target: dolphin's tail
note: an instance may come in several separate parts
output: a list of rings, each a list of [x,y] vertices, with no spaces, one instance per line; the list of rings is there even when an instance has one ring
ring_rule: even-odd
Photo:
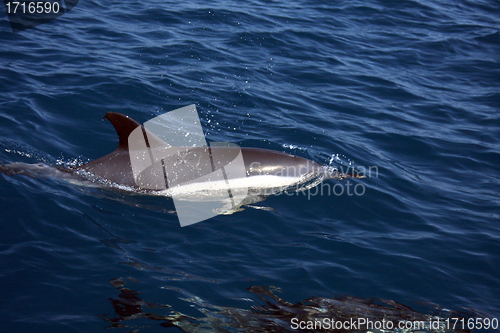
[[[50,167],[42,163],[31,164],[19,162],[13,162],[6,164],[0,164],[0,172],[9,176],[19,175],[17,174],[25,175],[29,177],[36,178],[40,176],[45,170],[50,168]]]
[[[48,165],[43,163],[38,163],[32,164],[20,162],[11,162],[7,164],[0,164],[0,172],[9,176],[19,175],[23,175],[34,178],[43,178],[52,176],[56,176],[59,174],[63,174],[68,172],[63,172],[57,168]]]
[[[23,169],[18,167],[17,167],[11,163],[12,164],[0,164],[0,173],[7,174],[5,175],[11,176],[24,173],[23,172]]]

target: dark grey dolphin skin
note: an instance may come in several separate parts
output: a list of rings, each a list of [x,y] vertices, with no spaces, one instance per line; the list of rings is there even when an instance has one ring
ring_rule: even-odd
[[[135,181],[130,160],[129,147],[129,134],[142,125],[129,117],[115,112],[109,112],[103,117],[110,121],[118,134],[119,144],[117,148],[109,154],[74,169],[69,169],[60,167],[52,168],[43,164],[37,164],[15,163],[0,165],[0,172],[8,175],[23,174],[34,177],[41,176],[49,170],[50,176],[65,178],[64,173],[74,173],[78,171],[85,170],[102,179],[118,184],[136,188],[140,188]],[[353,174],[341,173],[327,169],[326,167],[307,159],[281,152],[255,148],[240,148],[244,162],[247,177],[262,175],[272,175],[286,177],[300,177],[310,174],[322,174],[326,179],[364,178],[364,176]],[[217,149],[217,156],[225,156],[226,164],[234,159],[236,150],[232,148],[218,147],[209,147],[185,148],[188,152],[182,156],[186,159],[199,163],[200,152],[207,151],[210,155]]]

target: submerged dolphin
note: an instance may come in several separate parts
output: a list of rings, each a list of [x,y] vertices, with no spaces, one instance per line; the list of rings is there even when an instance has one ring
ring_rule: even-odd
[[[121,293],[115,298],[109,298],[116,313],[99,316],[114,327],[135,328],[137,318],[150,320],[162,327],[176,327],[183,332],[197,332],[201,333],[212,332],[310,332],[369,333],[374,332],[397,333],[469,333],[473,331],[459,324],[473,318],[481,318],[489,325],[491,316],[472,308],[457,310],[444,308],[435,304],[419,302],[419,311],[413,310],[410,306],[392,300],[375,298],[363,298],[347,295],[336,297],[313,296],[300,302],[291,303],[275,294],[277,288],[266,286],[252,286],[246,289],[260,298],[260,300],[246,299],[255,302],[251,307],[242,307],[216,305],[198,296],[176,289],[186,297],[178,297],[199,311],[200,315],[185,314],[174,308],[180,304],[151,303],[146,299],[142,299],[141,293],[129,284],[134,283],[140,286],[138,281],[129,281],[123,278],[113,278],[109,283]],[[154,313],[152,308],[172,310],[170,314]],[[451,322],[456,323],[456,328],[446,324]]]
[[[8,175],[23,174],[34,177],[48,177],[61,178],[71,182],[76,179],[95,184],[118,185],[145,193],[172,195],[176,193],[190,194],[194,192],[205,194],[227,189],[228,177],[215,179],[202,166],[209,166],[210,171],[222,170],[226,173],[232,172],[231,189],[245,188],[244,197],[260,197],[278,192],[293,186],[307,185],[299,189],[306,189],[316,185],[324,179],[364,178],[363,175],[342,173],[307,159],[282,152],[256,148],[240,148],[236,146],[227,146],[213,145],[205,147],[179,147],[167,162],[174,170],[167,174],[165,170],[165,159],[144,167],[139,175],[131,162],[143,155],[152,154],[149,150],[138,150],[130,145],[137,145],[130,138],[137,133],[149,148],[159,144],[162,148],[166,143],[150,133],[140,124],[129,117],[119,113],[109,112],[103,117],[110,121],[115,129],[119,139],[119,146],[111,153],[88,163],[75,168],[53,167],[43,164],[12,163],[0,165],[0,172]],[[243,160],[244,172],[237,173],[224,166],[229,165],[238,154]],[[264,200],[260,198],[255,200],[247,200],[237,205],[232,201],[232,212],[240,210],[239,206]]]

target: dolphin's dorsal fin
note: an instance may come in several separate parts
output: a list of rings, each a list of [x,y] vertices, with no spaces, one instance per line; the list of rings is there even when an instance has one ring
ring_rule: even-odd
[[[123,149],[128,150],[128,138],[131,132],[139,126],[141,126],[140,124],[131,118],[122,114],[115,112],[108,112],[103,118],[107,119],[111,122],[115,129],[119,138],[119,145],[117,149]]]

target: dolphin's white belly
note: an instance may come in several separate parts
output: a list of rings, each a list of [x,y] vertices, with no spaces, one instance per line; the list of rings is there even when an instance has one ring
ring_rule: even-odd
[[[249,189],[266,190],[280,188],[286,188],[304,181],[304,177],[287,177],[271,175],[258,175],[254,176],[231,179],[229,181],[223,180],[217,180],[205,182],[194,182],[173,187],[161,192],[161,195],[175,196],[190,195],[205,192],[224,192],[230,189],[234,190],[239,189]]]

